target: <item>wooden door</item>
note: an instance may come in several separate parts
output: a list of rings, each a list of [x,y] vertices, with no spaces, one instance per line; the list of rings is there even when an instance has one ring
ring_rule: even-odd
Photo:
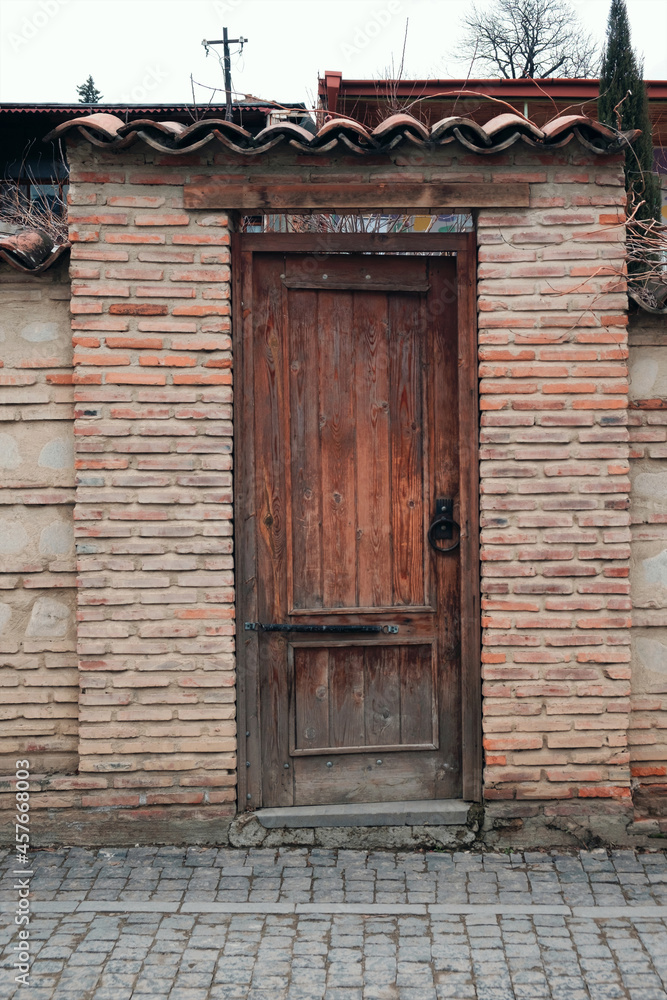
[[[238,543],[243,546],[239,639],[242,680],[255,690],[247,695],[257,708],[247,716],[248,763],[263,806],[408,800],[462,796],[462,760],[460,638],[460,549],[440,555],[429,545],[427,533],[439,499],[451,498],[459,521],[459,431],[456,267],[454,257],[331,254],[322,262],[309,253],[245,254],[243,272],[242,419],[237,438],[242,448]],[[306,626],[335,626],[339,631],[316,633],[298,630]],[[383,631],[342,631],[339,626],[374,627]],[[262,624],[294,628],[287,632],[262,631]]]

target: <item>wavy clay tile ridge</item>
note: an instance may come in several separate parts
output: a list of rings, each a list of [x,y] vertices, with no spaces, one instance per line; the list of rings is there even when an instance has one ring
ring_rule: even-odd
[[[505,113],[490,119],[484,127],[467,118],[453,117],[445,118],[429,127],[406,113],[393,115],[372,130],[351,119],[338,118],[328,121],[314,134],[295,124],[286,122],[270,125],[254,136],[238,125],[224,120],[206,119],[187,126],[177,122],[142,119],[126,123],[109,113],[99,113],[63,122],[46,136],[46,140],[60,138],[73,131],[98,147],[121,151],[140,140],[162,153],[174,155],[195,152],[213,143],[243,155],[256,155],[266,152],[281,143],[286,143],[301,152],[325,154],[339,147],[360,154],[375,154],[388,152],[402,144],[430,147],[442,146],[456,141],[477,154],[495,154],[519,142],[538,149],[557,149],[566,145],[575,137],[588,149],[595,153],[613,153],[631,144],[638,134],[636,130],[620,133],[598,122],[581,115],[570,115],[557,118],[541,128],[519,115]]]

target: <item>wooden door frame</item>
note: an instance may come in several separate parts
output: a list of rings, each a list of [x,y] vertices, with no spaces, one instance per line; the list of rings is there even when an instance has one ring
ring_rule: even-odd
[[[388,234],[233,234],[231,239],[232,279],[232,326],[235,399],[233,415],[234,435],[234,523],[237,644],[238,811],[261,808],[261,748],[257,663],[252,640],[246,645],[243,621],[258,619],[252,598],[255,569],[255,519],[245,516],[248,500],[254,496],[252,418],[253,400],[235,396],[248,380],[244,365],[253,363],[243,356],[243,335],[247,312],[244,302],[251,298],[253,255],[270,252],[311,253],[323,257],[329,252],[451,252],[456,254],[458,366],[461,596],[461,694],[462,798],[467,801],[482,800],[480,552],[479,531],[479,420],[476,303],[476,236],[474,232],[439,234],[426,233]]]

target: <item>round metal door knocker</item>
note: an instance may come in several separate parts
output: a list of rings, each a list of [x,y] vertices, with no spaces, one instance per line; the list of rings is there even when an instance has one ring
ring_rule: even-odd
[[[458,547],[460,543],[460,525],[452,518],[443,514],[439,514],[433,520],[428,530],[428,539],[431,546],[434,550],[440,553],[444,553],[452,551]],[[443,534],[446,540],[451,537],[450,528],[455,528],[457,532],[457,537],[452,543],[443,545],[438,543],[443,540]]]

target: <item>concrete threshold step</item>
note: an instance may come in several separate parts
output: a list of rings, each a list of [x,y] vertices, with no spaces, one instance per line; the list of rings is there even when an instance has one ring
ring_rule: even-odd
[[[270,829],[287,828],[332,827],[419,826],[466,825],[471,804],[457,799],[399,801],[383,803],[364,803],[266,808],[257,811],[256,817],[263,826]]]

